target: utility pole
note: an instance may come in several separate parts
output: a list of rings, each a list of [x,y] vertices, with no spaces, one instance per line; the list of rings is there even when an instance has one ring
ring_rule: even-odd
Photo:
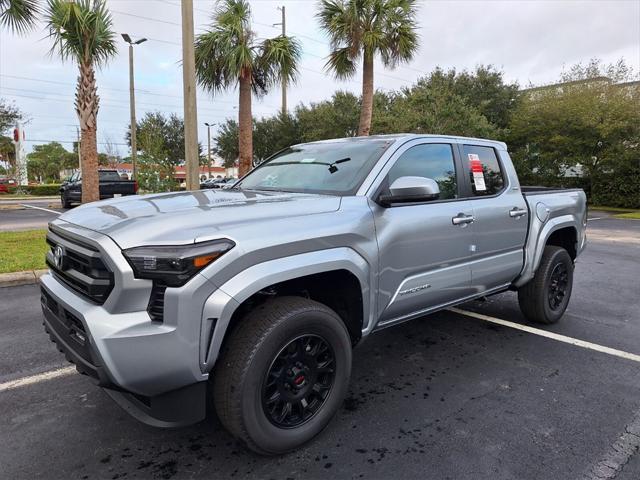
[[[215,123],[211,124],[204,122],[207,127],[207,135],[208,147],[207,151],[208,169],[208,177],[211,178],[211,137],[210,128],[215,125]]]
[[[283,73],[281,81],[281,85],[282,93],[281,91],[282,113],[283,118],[287,113],[287,78]],[[282,29],[282,37],[286,36],[286,19],[285,6],[280,7],[276,7],[281,11],[281,22],[279,23],[273,24],[274,26],[281,25]]]
[[[199,189],[199,158],[197,132],[196,82],[195,77],[194,23],[193,18],[193,0],[181,0],[182,26],[183,76],[184,116],[185,150],[186,190],[193,190]]]
[[[132,179],[137,179],[137,140],[136,142],[137,127],[135,109],[134,71],[133,50],[133,46],[140,44],[146,41],[146,38],[142,38],[134,42],[128,34],[124,33],[122,37],[129,45],[129,79],[130,101],[130,135],[131,149],[132,171]]]

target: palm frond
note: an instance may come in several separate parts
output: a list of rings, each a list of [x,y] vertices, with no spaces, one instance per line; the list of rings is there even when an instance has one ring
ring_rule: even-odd
[[[37,0],[0,0],[0,26],[6,27],[13,32],[20,34],[24,34],[34,28],[38,14],[41,12]]]
[[[297,65],[301,56],[301,45],[296,39],[286,36],[280,36],[265,40],[259,45],[259,54],[256,60],[256,70],[260,70],[266,89],[281,82],[283,79],[288,83],[295,82],[298,72]]]
[[[365,52],[372,55],[379,53],[385,65],[393,68],[399,63],[409,61],[417,51],[418,43],[416,16],[416,0],[321,0],[319,12],[316,16],[323,31],[328,35],[332,52],[326,66],[334,71],[338,78],[350,77],[351,63]]]
[[[218,4],[214,13],[210,30],[196,37],[195,46],[196,74],[199,84],[208,90],[214,93],[224,90],[235,84],[241,75],[251,75],[256,55],[253,47],[253,43],[255,35],[250,28],[250,8],[246,0],[224,0]]]
[[[357,69],[355,61],[358,57],[353,58],[351,50],[348,46],[338,49],[331,52],[325,65],[325,68],[334,72],[337,79],[345,79],[352,78]]]
[[[81,64],[87,64],[102,66],[117,54],[117,49],[112,19],[104,0],[49,0],[45,17],[50,37],[54,41],[50,54],[58,53],[63,60],[71,59]]]

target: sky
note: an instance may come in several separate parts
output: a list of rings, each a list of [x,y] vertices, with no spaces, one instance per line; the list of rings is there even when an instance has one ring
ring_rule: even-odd
[[[640,70],[640,0],[540,0],[534,1],[424,0],[418,2],[420,48],[412,62],[392,70],[385,70],[381,64],[376,64],[376,89],[396,90],[409,85],[438,66],[447,69],[471,69],[480,64],[491,64],[504,71],[506,81],[516,81],[522,86],[554,83],[564,69],[595,57],[609,64],[623,57],[637,75]],[[129,154],[124,138],[129,120],[128,50],[119,33],[128,33],[135,39],[146,37],[148,41],[135,47],[135,79],[137,119],[151,111],[182,114],[180,0],[107,0],[118,41],[118,55],[96,75],[101,104],[98,120],[98,150],[105,151],[107,142],[123,157]],[[26,115],[27,152],[36,144],[58,141],[71,151],[78,123],[73,104],[78,67],[48,54],[51,44],[41,23],[31,34],[21,37],[0,30],[0,97],[13,103]],[[335,90],[349,90],[359,95],[361,71],[350,81],[337,81],[323,69],[329,49],[326,38],[314,17],[318,3],[313,0],[250,0],[254,29],[259,39],[279,35],[280,6],[286,6],[287,32],[301,41],[303,52],[298,81],[288,89],[288,107],[328,99]],[[227,118],[237,118],[237,89],[214,96],[199,89],[197,97],[199,140],[206,149],[207,129],[204,123],[221,123]],[[280,90],[278,86],[263,98],[255,99],[253,105],[254,117],[273,115],[280,107]],[[195,33],[204,32],[211,20],[214,0],[194,0]]]

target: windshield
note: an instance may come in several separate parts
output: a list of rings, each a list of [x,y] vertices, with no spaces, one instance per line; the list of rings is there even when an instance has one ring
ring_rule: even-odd
[[[354,194],[377,161],[392,142],[384,140],[367,140],[365,141],[345,141],[326,143],[315,143],[296,146],[282,151],[263,163],[251,172],[233,188],[275,191],[348,195]]]

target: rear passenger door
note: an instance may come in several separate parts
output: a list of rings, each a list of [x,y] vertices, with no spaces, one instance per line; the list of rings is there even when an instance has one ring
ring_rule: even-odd
[[[471,199],[474,218],[473,229],[474,236],[472,261],[471,265],[472,285],[475,291],[480,292],[503,286],[510,283],[521,271],[524,260],[524,247],[528,225],[528,210],[519,186],[515,172],[505,150],[499,150],[491,146],[467,144],[459,144],[466,181],[467,196]]]

